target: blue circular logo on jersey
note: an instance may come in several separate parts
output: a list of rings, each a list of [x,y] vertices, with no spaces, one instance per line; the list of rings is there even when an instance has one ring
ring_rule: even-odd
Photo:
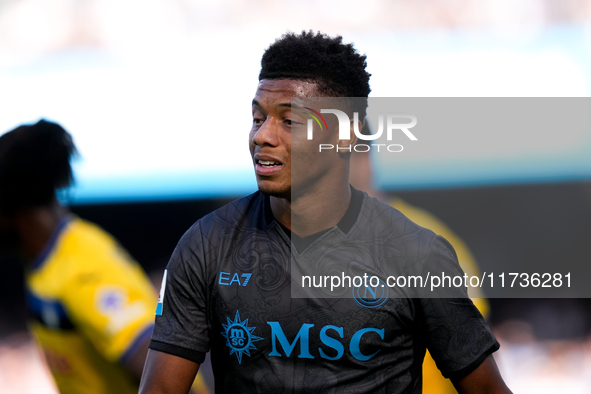
[[[248,347],[250,343],[250,334],[248,330],[240,324],[232,324],[227,327],[226,331],[228,342],[228,346],[235,351],[240,351]]]
[[[367,286],[362,285],[362,286],[352,288],[353,295],[357,303],[362,306],[368,308],[375,308],[380,306],[384,304],[388,298],[389,290],[387,286],[383,280],[379,279],[378,285],[374,287],[369,283],[367,283]]]
[[[243,353],[250,357],[250,350],[255,350],[258,348],[252,343],[264,339],[253,334],[256,327],[248,327],[248,319],[241,322],[239,312],[237,309],[234,321],[227,317],[227,324],[222,324],[224,331],[221,333],[226,340],[226,344],[230,350],[230,355],[236,354],[239,364],[241,364]]]

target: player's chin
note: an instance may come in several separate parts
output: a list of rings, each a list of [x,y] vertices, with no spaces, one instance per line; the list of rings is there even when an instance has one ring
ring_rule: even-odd
[[[282,185],[266,180],[260,180],[260,178],[257,182],[259,191],[264,194],[267,195],[280,198],[290,199],[291,195],[291,187],[288,185]]]

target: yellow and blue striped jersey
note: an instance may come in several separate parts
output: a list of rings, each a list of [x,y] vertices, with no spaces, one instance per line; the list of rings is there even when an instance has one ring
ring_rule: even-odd
[[[136,347],[151,335],[157,296],[149,280],[141,268],[119,245],[111,236],[95,225],[75,217],[62,221],[43,253],[32,265],[26,275],[28,305],[31,313],[31,329],[45,355],[49,367],[61,393],[96,394],[105,393],[137,393],[139,385],[123,366]]]

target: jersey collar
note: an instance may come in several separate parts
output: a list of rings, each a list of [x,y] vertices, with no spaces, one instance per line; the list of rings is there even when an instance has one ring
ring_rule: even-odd
[[[362,192],[350,186],[351,190],[351,200],[348,208],[345,214],[336,226],[345,234],[349,232],[356,222],[360,212],[364,195]],[[277,221],[277,222],[282,230],[292,241],[292,242],[298,251],[303,251],[313,242],[321,236],[330,230],[329,228],[303,238],[299,237]],[[270,205],[270,200],[269,196],[265,195],[265,205],[264,203],[265,220],[268,227],[274,219]]]

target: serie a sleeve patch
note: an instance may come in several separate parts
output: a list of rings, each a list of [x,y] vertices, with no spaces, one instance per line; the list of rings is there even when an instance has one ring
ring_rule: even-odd
[[[167,270],[164,271],[159,297],[156,309],[155,315],[160,316],[162,315],[164,297],[165,295],[166,286]]]

